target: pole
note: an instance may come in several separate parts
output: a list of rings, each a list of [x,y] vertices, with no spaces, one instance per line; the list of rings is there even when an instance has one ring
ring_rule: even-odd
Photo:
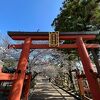
[[[30,84],[32,76],[30,73],[28,76],[28,78],[29,79],[25,80],[23,90],[24,90],[23,93],[23,100],[28,100],[29,91],[30,87]]]
[[[92,94],[93,100],[100,100],[100,89],[99,84],[97,80],[97,78],[95,78],[93,74],[92,75],[91,70],[94,70],[92,69],[93,65],[92,64],[89,56],[85,45],[82,39],[82,37],[78,37],[76,40],[76,43],[78,47],[78,52],[82,62],[86,77],[88,81],[90,89]]]
[[[30,50],[31,43],[31,41],[32,43],[31,38],[27,37],[24,42],[21,54],[18,65],[17,70],[17,72],[16,72],[18,75],[17,79],[15,80],[12,86],[11,93],[10,91],[9,99],[7,100],[20,100],[22,92],[23,85],[26,71],[27,68],[28,58]]]

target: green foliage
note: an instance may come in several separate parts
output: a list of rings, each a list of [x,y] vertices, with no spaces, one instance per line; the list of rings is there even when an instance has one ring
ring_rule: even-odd
[[[2,72],[5,73],[15,73],[16,69],[15,69],[12,67],[3,67]]]
[[[52,24],[52,25],[55,29],[55,31],[82,31],[93,30],[97,30],[98,26],[100,26],[100,9],[99,4],[100,6],[99,2],[96,1],[98,0],[66,0],[63,2],[63,6],[64,7],[60,8],[60,14],[56,17],[58,18],[55,18]]]
[[[14,67],[16,62],[15,60],[11,59],[5,59],[4,62],[4,66],[9,67]]]

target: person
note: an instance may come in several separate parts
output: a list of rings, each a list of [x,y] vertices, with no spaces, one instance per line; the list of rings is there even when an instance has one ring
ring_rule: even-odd
[[[49,76],[49,82],[51,82],[51,78]]]

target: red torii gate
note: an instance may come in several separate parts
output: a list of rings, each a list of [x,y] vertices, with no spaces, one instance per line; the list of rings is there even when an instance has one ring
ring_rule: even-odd
[[[82,62],[86,77],[88,81],[89,85],[93,98],[93,100],[99,100],[100,98],[100,89],[99,84],[96,77],[94,75],[91,71],[92,70],[94,72],[92,68],[93,65],[92,64],[86,48],[96,48],[100,47],[100,45],[98,44],[87,44],[82,40],[92,40],[96,38],[96,35],[91,33],[89,34],[84,34],[82,31],[81,33],[77,32],[60,32],[59,39],[60,40],[71,40],[75,42],[76,43],[70,44],[60,44],[59,47],[49,47],[49,44],[32,44],[32,40],[49,40],[49,32],[8,32],[8,34],[12,39],[17,40],[24,40],[24,42],[25,43],[21,44],[10,45],[10,47],[13,47],[17,49],[22,49],[21,55],[19,61],[17,68],[16,75],[15,74],[16,78],[13,76],[12,79],[14,78],[14,80],[11,91],[9,96],[9,100],[20,100],[22,92],[23,84],[24,84],[24,80],[26,77],[25,73],[27,68],[28,58],[30,51],[30,49],[42,49],[65,48],[75,48],[77,49]],[[30,84],[30,79],[29,77],[29,81],[25,83],[25,90],[24,92],[25,96],[25,100],[28,100],[28,95]],[[11,78],[11,76],[3,75],[3,78],[7,79]],[[1,73],[0,75],[1,76]],[[8,77],[10,78],[7,78]],[[1,78],[0,79],[1,81]]]

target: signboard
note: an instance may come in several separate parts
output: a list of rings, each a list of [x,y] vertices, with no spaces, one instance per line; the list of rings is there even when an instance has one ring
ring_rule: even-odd
[[[49,32],[49,47],[59,47],[59,32]]]

